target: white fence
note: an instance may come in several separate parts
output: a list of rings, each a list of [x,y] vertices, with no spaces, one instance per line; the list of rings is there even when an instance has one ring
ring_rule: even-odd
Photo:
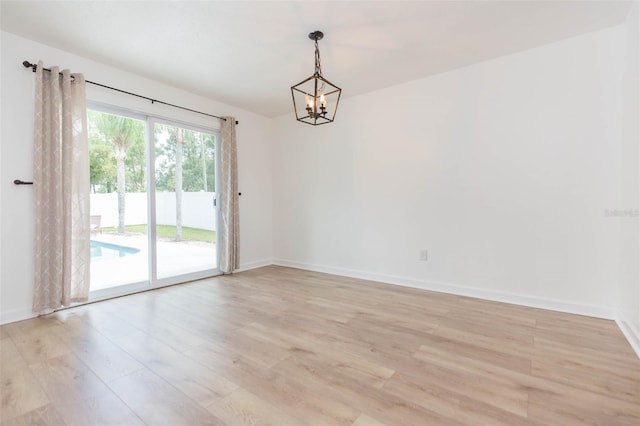
[[[182,226],[210,230],[216,230],[215,215],[213,201],[216,193],[210,192],[182,192]],[[91,215],[101,215],[101,227],[118,227],[118,203],[117,192],[104,194],[90,194],[90,205]],[[147,224],[147,193],[126,193],[125,198],[125,225]],[[156,196],[156,220],[158,225],[176,225],[176,199],[175,192],[158,192]]]

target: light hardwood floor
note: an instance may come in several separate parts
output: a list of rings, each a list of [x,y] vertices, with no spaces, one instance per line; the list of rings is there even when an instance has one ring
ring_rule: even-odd
[[[454,424],[640,425],[640,362],[614,323],[615,322],[279,267],[269,267],[93,304],[1,327],[1,420],[3,425],[169,424],[174,425],[425,425]]]

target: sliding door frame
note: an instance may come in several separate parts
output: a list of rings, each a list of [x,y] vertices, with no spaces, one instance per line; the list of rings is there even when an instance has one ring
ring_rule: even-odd
[[[210,277],[221,274],[219,267],[219,227],[220,223],[219,218],[219,209],[217,201],[214,205],[216,232],[216,268],[162,278],[158,278],[157,271],[156,220],[155,161],[155,124],[161,124],[178,127],[196,132],[210,134],[214,136],[215,140],[215,182],[217,187],[219,180],[220,159],[219,150],[220,135],[219,130],[206,128],[170,119],[150,116],[147,122],[147,130],[149,141],[154,143],[149,143],[147,154],[149,158],[148,171],[148,186],[154,190],[148,190],[149,215],[148,222],[153,231],[148,233],[149,238],[150,266],[150,279],[153,288],[161,287]],[[215,191],[215,196],[217,199],[217,191]]]
[[[221,274],[219,267],[219,237],[220,215],[217,191],[215,193],[216,201],[214,205],[216,230],[216,251],[215,268],[158,279],[157,274],[156,190],[155,179],[155,124],[162,124],[179,127],[189,130],[213,135],[215,139],[215,182],[216,190],[219,182],[220,160],[219,150],[220,142],[220,133],[219,129],[196,125],[182,121],[98,102],[88,101],[87,108],[95,111],[127,117],[145,122],[146,173],[147,209],[148,280],[101,289],[94,291],[90,291],[89,302],[93,302],[111,298],[188,282],[213,277]]]

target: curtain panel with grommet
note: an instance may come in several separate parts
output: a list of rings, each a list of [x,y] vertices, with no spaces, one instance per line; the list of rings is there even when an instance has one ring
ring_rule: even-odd
[[[220,271],[228,275],[239,268],[239,205],[237,159],[236,118],[226,116],[221,125],[220,158],[220,184],[217,189],[220,199],[220,219],[221,223],[220,236]]]
[[[52,67],[49,73],[40,61],[36,69],[34,125],[34,174],[35,262],[33,312],[44,313],[73,303],[87,301],[89,292],[90,250],[89,197],[89,173],[85,82],[83,74],[71,74],[68,69],[60,73],[58,67]]]

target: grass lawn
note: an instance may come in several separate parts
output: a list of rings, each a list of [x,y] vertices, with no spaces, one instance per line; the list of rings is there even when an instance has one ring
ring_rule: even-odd
[[[216,241],[216,232],[202,229],[186,227],[182,226],[182,240],[199,241],[213,243]],[[157,237],[175,239],[176,227],[171,225],[157,225],[156,230]],[[147,234],[147,227],[146,223],[141,225],[130,225],[125,227],[125,231],[138,233]],[[103,232],[113,233],[117,231],[115,227],[109,227],[107,228],[102,228]]]

